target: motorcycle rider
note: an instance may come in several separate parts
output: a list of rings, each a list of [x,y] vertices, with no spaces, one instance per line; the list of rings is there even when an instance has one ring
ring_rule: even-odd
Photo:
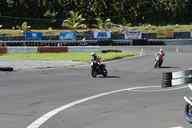
[[[158,53],[159,53],[160,59],[163,60],[165,55],[165,54],[162,48],[161,48]]]
[[[91,55],[91,71],[92,77],[96,77],[98,74],[102,74],[105,78],[107,75],[107,69],[105,68],[105,64],[101,63],[101,58],[98,56],[97,56],[95,52],[92,52]]]
[[[159,60],[160,62],[159,66],[160,68],[162,64],[164,59],[165,54],[162,48],[159,50],[160,51],[156,53],[155,61],[156,59],[156,61]]]
[[[95,62],[99,64],[101,61],[101,59],[97,56],[95,52],[91,52],[91,55],[92,59],[91,57],[91,62]]]

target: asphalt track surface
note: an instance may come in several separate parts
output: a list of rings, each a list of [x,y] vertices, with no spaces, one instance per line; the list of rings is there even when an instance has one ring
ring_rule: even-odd
[[[4,72],[0,72],[0,127],[5,128],[26,128],[34,121],[44,114],[69,103],[78,100],[95,95],[106,92],[134,87],[148,87],[150,88],[129,91],[125,91],[108,95],[84,102],[60,112],[41,125],[40,128],[120,128],[166,128],[179,127],[187,128],[191,126],[185,122],[183,114],[185,104],[183,98],[186,92],[186,88],[180,89],[176,89],[181,86],[172,88],[171,90],[163,90],[159,87],[161,83],[161,74],[165,71],[177,71],[190,68],[192,67],[192,50],[188,47],[182,48],[181,53],[178,53],[178,49],[172,48],[167,48],[165,61],[162,69],[154,69],[153,66],[154,53],[160,47],[149,47],[144,48],[143,57],[138,57],[130,60],[126,59],[111,62],[106,65],[109,71],[109,78],[104,78],[100,77],[95,79],[91,78],[89,74],[89,66],[79,66],[43,70],[27,71],[17,71],[8,73]],[[141,47],[132,48],[130,49],[140,51]],[[152,88],[148,86],[158,86]],[[124,46],[123,49],[127,49]]]

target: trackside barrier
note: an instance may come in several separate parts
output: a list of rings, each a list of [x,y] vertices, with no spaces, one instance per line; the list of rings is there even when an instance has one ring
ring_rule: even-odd
[[[37,53],[38,52],[38,48],[36,47],[7,47],[7,52],[10,53]]]
[[[64,52],[68,52],[68,47],[63,46],[57,47],[45,46],[41,46],[39,47],[38,48],[38,52],[41,53],[55,53]]]
[[[0,54],[6,54],[7,52],[7,48],[5,47],[0,47]]]
[[[13,47],[0,47],[0,54],[13,53],[36,53],[41,52],[39,53],[46,52],[52,52],[50,53],[59,52],[99,52],[103,50],[103,48],[99,46],[41,46],[35,47],[21,46],[15,47],[11,46]]]
[[[99,40],[93,39],[95,40],[16,40],[4,41],[0,41],[0,45],[11,46],[58,46],[58,43],[61,46],[82,46],[87,45],[91,46],[104,45],[164,45],[164,42],[160,40],[156,40],[140,39],[136,40],[124,39],[97,39]]]
[[[71,52],[96,52],[101,51],[101,47],[99,46],[68,46],[68,51]]]
[[[163,88],[170,87],[178,85],[188,84],[192,83],[192,70],[184,70],[186,71],[171,72],[164,72],[162,75],[162,80],[161,87]]]

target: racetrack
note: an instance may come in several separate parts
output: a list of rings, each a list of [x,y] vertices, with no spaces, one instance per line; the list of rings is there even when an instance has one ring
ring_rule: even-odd
[[[85,66],[51,69],[45,70],[23,71],[9,72],[11,73],[0,72],[0,123],[2,128],[26,128],[34,121],[46,113],[73,102],[84,98],[88,98],[86,101],[59,112],[41,125],[39,125],[39,128],[118,128],[130,127],[131,128],[169,128],[179,126],[185,128],[189,126],[183,118],[184,104],[183,96],[185,95],[186,89],[184,88],[178,89],[180,86],[168,90],[164,89],[160,89],[161,79],[161,75],[163,71],[176,71],[191,68],[192,62],[192,50],[188,47],[182,47],[181,53],[176,53],[179,51],[174,48],[166,48],[166,59],[164,64],[164,68],[158,69],[153,69],[154,52],[159,48],[151,47],[144,48],[144,56],[129,60],[125,59],[111,62],[107,64],[110,76],[107,78],[100,78],[94,79],[89,76],[89,67]],[[129,89],[126,92],[126,90],[114,93],[107,93],[96,98],[90,98],[90,96],[96,95],[120,89]],[[132,87],[145,87],[145,89],[131,90]],[[138,51],[142,47],[136,47],[129,49]],[[124,46],[123,49],[127,50]]]

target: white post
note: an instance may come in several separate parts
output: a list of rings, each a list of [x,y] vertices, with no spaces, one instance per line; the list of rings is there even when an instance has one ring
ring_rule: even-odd
[[[144,52],[144,49],[142,48],[141,47],[140,56],[143,56]]]
[[[176,53],[179,54],[180,53],[179,48],[176,48]]]

